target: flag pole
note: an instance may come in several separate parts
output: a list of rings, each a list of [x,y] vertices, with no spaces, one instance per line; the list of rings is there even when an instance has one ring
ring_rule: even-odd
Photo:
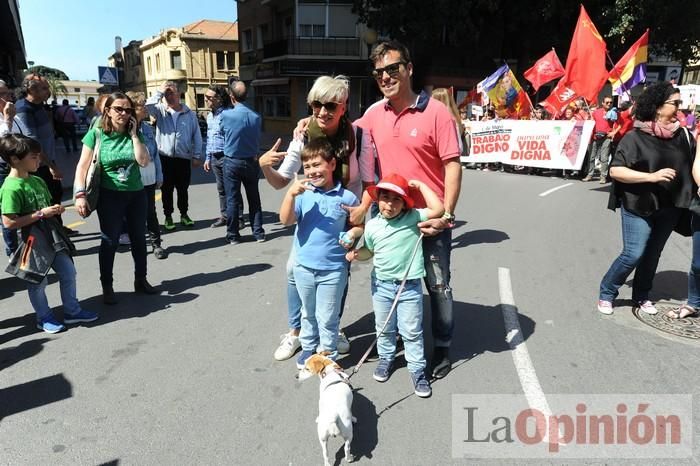
[[[617,72],[617,78],[619,81],[622,89],[624,93],[628,95],[629,100],[632,100],[632,98],[630,90],[626,88],[626,87],[623,81],[622,82],[622,77],[620,72]],[[606,48],[606,56],[609,62],[612,66],[612,70],[615,71],[615,65],[611,58],[610,54],[609,53]]]

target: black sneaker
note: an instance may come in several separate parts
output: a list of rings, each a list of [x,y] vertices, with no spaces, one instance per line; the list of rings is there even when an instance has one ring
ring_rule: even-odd
[[[411,374],[410,373],[414,388],[414,393],[419,397],[423,398],[427,398],[431,396],[432,392],[430,385],[430,383],[425,376],[423,371]]]
[[[149,284],[147,280],[145,278],[141,279],[134,280],[134,289],[136,293],[146,294],[151,295],[159,294],[160,292],[158,289]]]
[[[153,253],[156,258],[159,259],[166,259],[168,256],[168,252],[159,245],[154,245],[153,249]]]
[[[431,365],[432,367],[432,376],[438,379],[444,378],[451,370],[451,363],[449,357],[449,347],[435,347]]]
[[[227,220],[224,218],[220,218],[218,219],[210,225],[211,228],[215,228],[225,226],[227,225]]]
[[[374,379],[379,382],[385,382],[389,379],[393,363],[393,361],[382,359],[380,359],[378,364],[373,374]]]

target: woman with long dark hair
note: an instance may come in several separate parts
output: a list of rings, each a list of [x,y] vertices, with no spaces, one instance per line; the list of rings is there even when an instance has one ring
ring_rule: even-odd
[[[689,207],[694,191],[691,169],[695,143],[681,127],[676,118],[676,113],[681,103],[679,90],[667,82],[660,82],[647,87],[639,97],[636,104],[634,129],[622,138],[616,150],[610,165],[610,176],[615,180],[609,206],[612,210],[621,206],[623,250],[602,279],[597,309],[604,314],[613,314],[613,301],[618,294],[619,289],[634,269],[635,275],[632,287],[632,299],[636,307],[649,314],[657,314],[657,309],[649,299],[649,294],[660,256],[667,240],[679,220],[683,209]]]
[[[125,218],[131,245],[131,252],[135,267],[135,276],[134,287],[136,292],[151,294],[159,293],[146,281],[146,242],[145,237],[147,202],[139,166],[144,167],[149,163],[150,157],[134,115],[135,109],[132,101],[128,96],[120,92],[115,92],[107,97],[100,123],[88,131],[83,140],[83,149],[76,169],[74,190],[75,204],[78,213],[84,217],[88,215],[91,207],[87,203],[84,184],[95,146],[99,139],[99,162],[102,166],[99,199],[96,208],[101,230],[101,241],[99,253],[100,278],[103,291],[103,300],[105,304],[117,304],[113,286],[113,269],[115,254],[119,244],[119,238]]]

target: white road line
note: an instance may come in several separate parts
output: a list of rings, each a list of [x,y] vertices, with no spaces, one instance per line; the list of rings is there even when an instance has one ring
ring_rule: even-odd
[[[518,312],[514,301],[511,284],[510,272],[508,268],[499,267],[498,271],[501,306],[506,332],[506,340],[510,347],[512,356],[521,384],[524,393],[531,409],[537,409],[547,417],[551,416],[551,411],[538,379],[527,348],[518,319]]]
[[[570,182],[548,190],[540,194],[539,193],[539,197],[544,197],[554,192],[574,184]]]

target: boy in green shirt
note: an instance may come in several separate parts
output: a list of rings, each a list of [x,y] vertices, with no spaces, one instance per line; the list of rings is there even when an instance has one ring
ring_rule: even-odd
[[[380,360],[372,377],[381,383],[389,379],[396,351],[396,328],[404,341],[405,357],[412,380],[415,394],[420,397],[428,397],[432,394],[430,384],[425,375],[425,360],[422,325],[423,313],[422,278],[426,275],[421,244],[416,245],[421,239],[417,223],[444,215],[444,208],[439,198],[425,183],[415,180],[407,181],[397,173],[385,176],[377,185],[368,188],[367,192],[378,205],[379,214],[368,222],[365,227],[363,248],[347,252],[346,258],[350,261],[374,258],[371,287],[376,329],[378,335],[377,348]],[[410,188],[419,190],[426,202],[427,209],[413,209],[414,201],[409,192]],[[404,276],[406,282],[395,311],[383,332],[382,328],[389,315],[394,300]],[[416,254],[411,263],[411,255],[417,246]]]
[[[43,179],[29,174],[39,169],[41,146],[35,140],[25,136],[12,134],[0,138],[0,157],[12,168],[0,190],[0,206],[3,224],[7,229],[18,229],[28,227],[41,219],[59,215],[66,210],[59,204],[51,205],[51,196]],[[57,252],[54,260],[51,266],[59,277],[61,297],[64,309],[64,322],[69,324],[94,321],[99,317],[96,313],[82,309],[76,297],[76,272],[73,262],[65,249]],[[45,292],[47,281],[45,277],[40,284],[27,283],[29,299],[37,315],[37,327],[48,333],[56,333],[64,329],[64,325],[52,314]]]

